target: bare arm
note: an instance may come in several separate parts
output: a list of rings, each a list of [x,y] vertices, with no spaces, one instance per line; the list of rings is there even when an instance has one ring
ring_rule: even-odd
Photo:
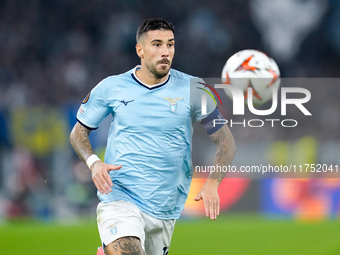
[[[215,220],[219,212],[220,205],[219,202],[219,198],[217,190],[219,185],[222,181],[226,174],[226,172],[220,171],[216,171],[210,173],[203,187],[195,199],[197,201],[203,199],[205,208],[206,216],[213,220]],[[221,167],[230,165],[234,157],[235,153],[235,142],[233,137],[227,125],[225,125],[209,137],[214,141],[217,147],[216,155],[214,162],[215,169],[218,169],[217,165]]]
[[[71,130],[70,139],[71,144],[79,157],[79,158],[85,162],[86,162],[87,158],[93,154],[94,154],[94,152],[90,143],[89,136],[91,130],[83,126],[78,122],[77,122],[74,127],[72,131]]]
[[[231,164],[235,154],[235,142],[233,137],[227,125],[224,125],[223,127],[216,132],[214,134],[210,135],[211,140],[216,144],[217,148],[217,149],[214,162],[214,166],[221,166],[221,167],[230,165]],[[219,185],[227,173],[222,171],[220,172],[216,171],[209,174],[208,180],[213,181],[214,181]]]
[[[70,141],[75,151],[81,160],[85,162],[90,156],[94,154],[89,138],[89,133],[90,135],[91,130],[83,126],[78,122],[77,122],[71,132],[70,137]],[[89,167],[92,172],[92,179],[94,183],[98,190],[102,193],[107,193],[112,191],[111,187],[114,186],[108,172],[112,170],[117,170],[121,168],[121,166],[116,166],[104,163],[99,160],[97,160]]]

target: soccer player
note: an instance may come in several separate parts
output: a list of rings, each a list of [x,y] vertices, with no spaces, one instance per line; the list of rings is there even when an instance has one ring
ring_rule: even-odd
[[[136,51],[141,60],[141,64],[123,74],[108,77],[95,86],[83,101],[77,113],[77,122],[70,135],[71,144],[80,158],[86,163],[92,172],[92,179],[98,190],[98,196],[101,200],[97,208],[97,223],[105,254],[144,254],[151,255],[168,254],[169,246],[175,223],[184,207],[190,187],[192,176],[191,149],[191,138],[195,121],[202,123],[217,147],[214,165],[229,165],[232,161],[235,151],[234,139],[226,125],[212,125],[213,119],[222,118],[212,99],[208,95],[203,111],[200,98],[206,89],[199,79],[171,68],[175,50],[174,27],[164,19],[148,19],[138,27]],[[214,221],[219,213],[219,198],[217,189],[225,174],[216,172],[210,174],[195,200],[203,200],[207,217]],[[109,113],[113,117],[108,137],[104,163],[95,155],[89,140],[89,135]]]

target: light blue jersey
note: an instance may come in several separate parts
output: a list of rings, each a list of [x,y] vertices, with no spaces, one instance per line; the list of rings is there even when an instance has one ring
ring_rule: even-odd
[[[207,95],[207,115],[201,115],[201,95],[205,92],[197,87],[204,88],[204,85],[197,83],[201,80],[175,70],[171,69],[169,77],[165,82],[150,87],[142,83],[135,75],[135,70],[141,67],[137,67],[125,73],[107,78],[100,82],[83,102],[77,114],[78,121],[83,125],[92,129],[96,129],[101,121],[110,113],[113,117],[108,137],[105,158],[105,162],[114,165],[123,165],[120,170],[109,172],[113,183],[112,192],[108,194],[98,194],[101,201],[106,202],[125,200],[135,205],[142,211],[160,219],[177,219],[182,211],[189,192],[192,176],[191,149],[191,139],[193,131],[193,124],[205,118],[211,113],[216,112],[215,102]]]

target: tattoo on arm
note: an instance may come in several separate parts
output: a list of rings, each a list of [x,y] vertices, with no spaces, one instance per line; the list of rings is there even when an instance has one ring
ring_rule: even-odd
[[[83,126],[79,123],[77,122],[72,131],[70,135],[70,141],[75,151],[79,157],[81,159],[85,162],[88,157],[94,153],[94,152],[90,143],[89,136],[91,130]]]
[[[119,238],[110,244],[105,248],[106,252],[106,254],[113,255],[145,255],[145,254],[142,248],[140,239],[136,237],[132,237],[131,236],[127,237]]]
[[[235,142],[233,136],[230,131],[226,124],[224,126],[209,137],[213,140],[217,147],[216,156],[215,155],[214,165],[216,166],[218,165],[222,167],[224,166],[228,166],[231,164],[235,154]],[[222,181],[226,174],[225,172],[221,171],[217,171],[210,173],[210,174],[208,178],[216,180],[219,184]]]

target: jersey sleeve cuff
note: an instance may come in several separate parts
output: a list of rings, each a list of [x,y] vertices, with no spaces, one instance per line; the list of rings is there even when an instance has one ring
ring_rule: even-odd
[[[91,130],[95,130],[99,128],[97,127],[91,127],[87,125],[82,122],[77,118],[77,120],[80,124],[86,128]]]

